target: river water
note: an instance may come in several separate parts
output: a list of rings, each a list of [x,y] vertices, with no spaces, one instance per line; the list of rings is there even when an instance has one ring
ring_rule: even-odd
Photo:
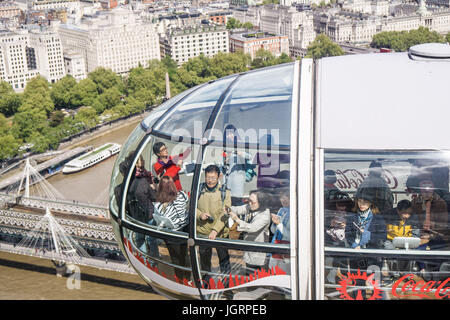
[[[157,294],[137,275],[116,272],[81,266],[79,287],[67,283],[74,283],[66,277],[57,277],[54,265],[49,260],[13,254],[0,251],[0,299],[22,300],[37,299],[51,300],[56,299],[65,299],[72,300],[81,299],[88,300],[92,299],[99,300],[123,300],[166,299]],[[46,180],[63,195],[66,200],[107,205],[108,190],[113,166],[117,155],[78,173],[68,174],[59,173]],[[130,134],[140,122],[134,122],[87,141],[76,144],[81,146],[86,145],[97,147],[108,142],[115,142],[123,145]]]
[[[76,201],[107,206],[108,202],[108,193],[112,170],[117,156],[116,155],[80,172],[68,174],[59,173],[47,179],[47,181],[63,195],[65,200]],[[109,142],[114,142],[123,146],[131,132],[135,129],[139,122],[135,122],[83,143],[77,144],[80,146],[90,146],[97,147]]]

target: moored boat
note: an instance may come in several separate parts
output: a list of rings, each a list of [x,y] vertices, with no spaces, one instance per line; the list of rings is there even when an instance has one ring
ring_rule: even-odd
[[[84,154],[69,162],[65,165],[62,171],[64,173],[70,173],[77,172],[83,170],[116,154],[120,151],[121,145],[114,143],[107,143],[91,151],[86,154]]]

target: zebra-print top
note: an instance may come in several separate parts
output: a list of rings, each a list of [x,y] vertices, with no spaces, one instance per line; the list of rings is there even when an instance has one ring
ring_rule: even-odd
[[[164,205],[163,203],[157,202],[154,203],[154,213],[158,214],[171,220],[171,221],[175,227],[174,230],[178,230],[188,224],[188,214],[187,207],[188,197],[184,191],[179,191],[175,200],[169,203]]]

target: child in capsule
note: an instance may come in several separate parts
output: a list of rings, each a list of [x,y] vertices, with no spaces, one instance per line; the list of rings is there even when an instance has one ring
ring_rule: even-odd
[[[354,214],[349,216],[346,225],[345,236],[351,248],[358,249],[369,247],[383,247],[386,236],[386,228],[384,220],[379,213],[379,209],[373,204],[374,198],[373,194],[370,189],[362,189],[356,191],[355,198],[355,207],[353,210]]]
[[[348,194],[344,192],[334,190],[334,191],[330,193],[326,201],[325,220],[325,224],[326,228],[325,233],[325,244],[329,246],[339,246],[343,247],[347,246],[345,235],[346,223],[348,212],[350,212],[353,206],[353,202]]]

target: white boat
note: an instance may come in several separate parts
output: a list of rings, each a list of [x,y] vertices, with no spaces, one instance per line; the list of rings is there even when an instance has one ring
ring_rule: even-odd
[[[62,171],[64,173],[71,173],[83,170],[118,153],[120,151],[121,145],[114,143],[107,143],[87,153],[80,156],[75,159],[68,162],[64,167]]]

